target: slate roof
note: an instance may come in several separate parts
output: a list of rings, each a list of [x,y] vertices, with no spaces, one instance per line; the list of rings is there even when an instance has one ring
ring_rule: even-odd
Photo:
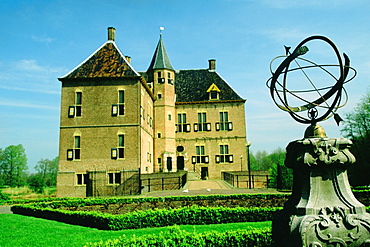
[[[164,44],[162,40],[162,35],[161,35],[154,54],[152,60],[148,69],[148,71],[155,69],[167,69],[174,70],[174,68],[172,66],[165,48]]]
[[[60,79],[69,78],[85,78],[108,77],[138,76],[140,76],[140,74],[136,72],[132,66],[128,63],[126,59],[113,41],[107,41],[94,53],[79,65],[70,72]]]
[[[211,71],[207,69],[194,69],[190,70],[176,70],[175,83],[176,103],[215,103],[219,101],[240,101],[245,102],[231,87],[216,71]],[[210,100],[208,90],[213,83],[220,89],[220,96],[218,100]],[[147,72],[138,72],[147,80],[148,80]]]
[[[176,101],[177,103],[194,102],[203,102],[232,101],[244,101],[231,87],[216,71],[211,71],[207,69],[200,69],[196,70],[182,70],[176,71],[175,85]],[[209,100],[209,94],[207,91],[212,84],[215,84],[220,90],[220,95],[218,100]]]

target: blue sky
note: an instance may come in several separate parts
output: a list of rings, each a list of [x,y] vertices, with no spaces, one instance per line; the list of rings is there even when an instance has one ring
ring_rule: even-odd
[[[123,53],[132,57],[132,65],[138,71],[145,71],[149,65],[159,38],[159,27],[164,26],[163,39],[174,69],[208,68],[208,59],[217,59],[217,72],[246,100],[247,136],[252,143],[251,151],[265,150],[269,153],[279,147],[284,148],[291,141],[302,138],[306,126],[296,122],[286,113],[278,109],[272,101],[265,83],[270,76],[269,67],[270,62],[274,57],[285,54],[284,45],[295,47],[301,41],[309,36],[318,34],[326,36],[335,42],[340,51],[345,53],[351,58],[351,64],[358,72],[357,78],[345,85],[350,98],[347,106],[339,111],[342,116],[353,109],[370,86],[370,51],[369,47],[370,35],[370,2],[366,0],[349,1],[345,0],[312,0],[308,1],[280,0],[214,0],[210,1],[180,0],[173,1],[119,0],[102,1],[94,0],[32,1],[6,0],[1,3],[0,14],[0,115],[0,147],[4,148],[10,145],[23,144],[26,150],[30,171],[41,158],[53,158],[58,155],[60,104],[60,82],[56,79],[67,73],[85,59],[107,40],[107,27],[113,26],[117,29],[116,42]],[[329,137],[341,137],[340,129],[332,119],[322,123]]]

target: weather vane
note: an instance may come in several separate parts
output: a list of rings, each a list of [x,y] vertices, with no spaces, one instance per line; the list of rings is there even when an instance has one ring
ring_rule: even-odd
[[[159,29],[160,29],[160,35],[162,35],[162,31],[166,30],[165,29],[165,28],[161,26]]]
[[[272,76],[266,83],[270,91],[271,96],[274,102],[280,109],[288,112],[295,121],[305,124],[311,124],[311,128],[315,128],[316,124],[333,116],[338,126],[342,118],[335,112],[346,104],[348,100],[348,95],[343,85],[353,79],[357,74],[355,69],[350,66],[350,61],[347,55],[343,52],[344,62],[338,49],[332,41],[326,37],[322,36],[312,36],[305,39],[295,48],[293,52],[290,52],[290,47],[285,47],[286,55],[279,56],[273,59],[270,64],[270,69]],[[334,53],[334,57],[338,63],[336,64],[319,64],[302,57],[310,51],[307,44],[313,41],[318,41],[328,45]],[[334,85],[330,86],[317,86],[313,82],[313,78],[322,81],[322,77],[311,77],[313,69],[319,69],[321,74],[323,71],[330,79],[334,81]],[[301,72],[300,74],[305,79],[290,84],[288,89],[288,75],[294,74],[294,72]],[[310,89],[294,89],[298,84],[302,85],[301,81],[305,81],[308,85]],[[274,72],[273,67],[274,62],[279,59],[284,59]],[[318,47],[317,44],[313,44],[314,49]],[[350,70],[352,75],[347,79]],[[297,77],[292,77],[293,82]],[[339,68],[339,73],[335,71]]]

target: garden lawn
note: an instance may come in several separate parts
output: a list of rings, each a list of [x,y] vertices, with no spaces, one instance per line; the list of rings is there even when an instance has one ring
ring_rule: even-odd
[[[168,227],[156,228],[150,228],[131,230],[111,231],[66,224],[55,221],[37,218],[14,214],[2,214],[0,217],[0,246],[5,247],[31,246],[34,247],[56,246],[81,247],[88,242],[97,242],[101,240],[106,240],[116,238],[123,235],[130,237],[134,235],[139,236],[150,234],[157,234],[160,232],[170,231]],[[200,233],[208,231],[215,231],[222,232],[230,230],[254,228],[262,228],[271,227],[271,221],[265,222],[257,222],[235,223],[225,224],[203,225],[183,225],[179,226],[181,230],[193,232],[195,227],[196,232]]]

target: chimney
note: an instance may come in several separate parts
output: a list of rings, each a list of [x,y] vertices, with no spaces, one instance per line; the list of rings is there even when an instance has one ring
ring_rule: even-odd
[[[126,59],[129,64],[131,63],[131,57],[129,56],[125,56]]]
[[[216,70],[216,60],[214,59],[210,59],[208,60],[209,64],[209,70],[214,71]]]
[[[115,41],[116,35],[115,36],[116,30],[114,27],[108,27],[108,40]]]

